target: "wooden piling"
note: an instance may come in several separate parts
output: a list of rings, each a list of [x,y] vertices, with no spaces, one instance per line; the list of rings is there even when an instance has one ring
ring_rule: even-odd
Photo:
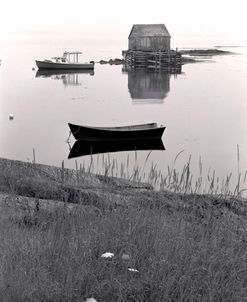
[[[181,59],[181,54],[177,51],[142,51],[126,50],[128,51],[123,51],[123,55],[127,65],[128,65],[132,68],[137,69],[151,69],[156,71],[163,70],[176,69],[181,71],[182,60]]]

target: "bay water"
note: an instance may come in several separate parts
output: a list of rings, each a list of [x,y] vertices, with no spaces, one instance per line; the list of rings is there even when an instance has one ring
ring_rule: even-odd
[[[191,172],[196,179],[201,172],[207,178],[209,174],[219,178],[218,182],[231,175],[232,189],[238,182],[238,177],[241,172],[241,185],[245,186],[245,175],[247,168],[247,50],[245,46],[232,43],[218,45],[222,50],[230,50],[232,54],[207,58],[203,57],[202,62],[183,65],[181,74],[161,74],[130,72],[126,71],[122,65],[95,64],[94,72],[52,74],[39,72],[35,64],[35,60],[59,56],[66,50],[79,50],[83,52],[81,61],[95,61],[122,58],[122,51],[128,48],[127,36],[119,35],[110,37],[105,35],[46,33],[33,33],[11,34],[2,41],[0,53],[1,64],[0,71],[0,157],[24,161],[34,161],[44,164],[59,166],[64,162],[64,166],[68,168],[83,166],[87,168],[92,166],[93,161],[94,172],[105,173],[104,161],[116,162],[112,174],[117,175],[121,169],[125,169],[126,178],[133,174],[133,170],[138,165],[142,171],[144,180],[152,169],[165,176],[173,166],[180,174],[189,161]],[[68,160],[69,148],[67,141],[69,134],[68,123],[96,126],[116,126],[154,122],[167,126],[162,138],[166,150],[160,151],[126,151],[101,155],[85,156]],[[204,43],[197,38],[188,40],[184,37],[177,37],[175,47],[213,48],[218,41],[210,38]],[[70,145],[74,142],[71,136]]]

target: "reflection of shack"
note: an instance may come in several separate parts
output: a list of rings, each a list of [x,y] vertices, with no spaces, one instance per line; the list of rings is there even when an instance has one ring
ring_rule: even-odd
[[[160,72],[148,72],[144,70],[129,70],[128,73],[128,88],[132,99],[135,99],[143,102],[147,102],[148,99],[152,99],[152,104],[155,100],[155,102],[162,102],[169,92],[170,88],[170,73]]]
[[[124,58],[128,66],[135,69],[140,68],[159,70],[163,69],[168,70],[181,69],[181,55],[178,51],[170,50],[170,41],[171,37],[167,29],[164,24],[137,24],[133,26],[129,36],[129,49],[122,52]]]

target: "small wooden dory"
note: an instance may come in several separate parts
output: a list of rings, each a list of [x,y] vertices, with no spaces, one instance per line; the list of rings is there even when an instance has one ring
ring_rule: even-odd
[[[141,124],[137,125],[133,125],[118,127],[96,127],[82,126],[76,125],[69,123],[69,127],[72,133],[76,140],[85,140],[83,139],[92,140],[113,140],[130,139],[161,138],[164,131],[166,127],[162,126],[158,127],[156,123]]]

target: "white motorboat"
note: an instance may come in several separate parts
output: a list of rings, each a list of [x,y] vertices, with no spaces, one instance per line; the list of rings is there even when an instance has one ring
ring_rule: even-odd
[[[95,62],[91,61],[88,63],[79,63],[78,61],[78,57],[81,52],[77,51],[65,51],[62,56],[63,57],[53,57],[49,60],[45,60],[41,61],[36,60],[36,64],[39,69],[89,69],[94,69],[94,63]]]

